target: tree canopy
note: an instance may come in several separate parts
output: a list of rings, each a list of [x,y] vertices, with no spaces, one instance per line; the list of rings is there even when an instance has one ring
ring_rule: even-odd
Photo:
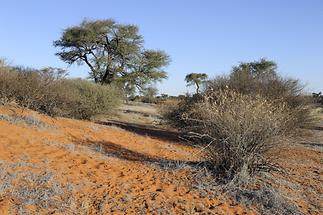
[[[187,75],[186,74],[185,81],[186,81],[188,86],[190,86],[195,85],[196,87],[196,92],[198,95],[200,87],[200,86],[203,82],[204,81],[208,78],[207,74],[203,73],[191,73]]]
[[[249,62],[240,63],[238,66],[234,66],[232,70],[231,77],[238,76],[247,76],[255,78],[264,78],[268,79],[277,77],[277,71],[276,73],[277,68],[277,64],[273,61],[268,60],[262,57],[259,61]]]
[[[56,53],[63,61],[69,64],[85,64],[90,68],[89,75],[96,83],[107,84],[115,83],[122,84],[124,88],[129,89],[142,88],[146,85],[167,78],[167,73],[163,70],[168,64],[170,60],[169,56],[165,52],[158,50],[150,50],[143,47],[144,39],[139,33],[138,26],[120,24],[110,19],[104,20],[97,20],[91,21],[85,20],[79,25],[71,27],[65,29],[60,39],[54,42],[54,46],[60,48],[60,51]]]

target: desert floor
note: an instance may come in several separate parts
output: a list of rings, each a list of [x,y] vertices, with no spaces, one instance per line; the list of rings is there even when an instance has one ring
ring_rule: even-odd
[[[223,194],[215,195],[210,193],[207,187],[199,187],[191,179],[193,165],[199,162],[198,154],[199,148],[188,145],[178,138],[175,131],[165,129],[161,122],[154,106],[132,105],[123,105],[117,114],[105,121],[103,115],[98,123],[61,118],[53,118],[28,110],[12,106],[0,106],[0,214],[147,214],[257,214],[253,205],[238,204],[228,196]],[[283,176],[272,176],[277,179],[273,186],[285,193],[305,214],[320,214],[319,209],[322,205],[322,162],[323,131],[319,127],[314,129],[315,138],[297,143],[282,149],[283,159],[283,164],[287,171]]]

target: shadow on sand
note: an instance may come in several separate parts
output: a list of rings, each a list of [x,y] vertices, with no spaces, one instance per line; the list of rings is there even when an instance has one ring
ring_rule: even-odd
[[[319,143],[306,142],[303,142],[299,143],[299,144],[307,146],[318,147],[323,147],[323,144]]]
[[[93,150],[103,154],[109,156],[124,160],[137,162],[141,162],[157,166],[163,169],[175,169],[180,168],[184,165],[192,166],[193,167],[202,163],[199,161],[194,161],[176,160],[166,159],[161,157],[153,156],[128,149],[120,145],[107,141],[96,141],[86,140],[81,141],[77,140],[73,142],[85,146],[86,146]]]
[[[123,129],[129,131],[133,132],[137,134],[145,136],[146,135],[152,138],[155,138],[163,140],[175,142],[180,144],[184,144],[183,140],[180,136],[182,135],[181,134],[177,132],[164,130],[159,128],[131,123],[115,121],[114,120],[111,120],[107,121],[102,121],[96,122],[96,123],[109,126],[115,126]]]

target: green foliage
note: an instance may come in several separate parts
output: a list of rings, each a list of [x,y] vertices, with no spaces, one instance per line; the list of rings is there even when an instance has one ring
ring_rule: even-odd
[[[231,77],[233,78],[236,76],[248,76],[256,78],[257,77],[262,79],[264,78],[268,79],[277,77],[276,69],[277,71],[277,65],[275,62],[264,59],[266,58],[262,58],[258,61],[251,62],[245,63],[241,63],[237,66],[233,66]]]
[[[75,91],[74,103],[76,104],[72,111],[72,116],[76,118],[85,119],[89,119],[93,116],[111,111],[112,109],[121,104],[122,95],[119,89],[115,87],[111,86],[102,85],[98,85],[92,82],[86,80],[76,79],[70,80],[65,80],[61,83],[71,88],[71,91]]]
[[[195,85],[196,85],[196,91],[197,95],[199,93],[200,85],[208,78],[207,74],[203,73],[191,73],[187,75],[186,74],[185,81],[187,82],[188,86]]]
[[[125,92],[130,93],[134,91],[136,87],[140,89],[152,82],[159,81],[167,77],[166,73],[163,69],[169,62],[169,58],[167,54],[162,51],[156,50],[147,50],[143,48],[143,37],[139,34],[137,26],[131,25],[125,25],[117,23],[109,18],[105,20],[99,20],[91,21],[85,20],[79,25],[65,29],[61,38],[54,42],[54,46],[59,47],[61,50],[57,54],[63,61],[69,64],[77,63],[80,64],[86,64],[90,69],[90,76],[96,83],[107,84],[116,83],[125,88]]]
[[[212,88],[213,90],[224,89],[229,88],[237,91],[243,94],[252,95],[256,95],[258,94],[266,97],[270,99],[277,99],[283,97],[287,97],[291,96],[295,98],[302,94],[303,86],[297,80],[291,79],[286,79],[279,76],[277,72],[277,65],[273,61],[269,61],[265,59],[261,59],[258,61],[247,63],[241,63],[237,66],[234,66],[229,76],[219,77],[212,80],[208,81],[207,86],[208,89]]]

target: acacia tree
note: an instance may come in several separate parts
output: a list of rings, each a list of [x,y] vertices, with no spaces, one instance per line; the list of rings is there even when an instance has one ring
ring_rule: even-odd
[[[196,87],[196,91],[197,95],[199,93],[200,85],[208,78],[207,74],[203,73],[191,73],[187,75],[186,74],[185,81],[186,81],[188,86],[190,86],[195,85]]]
[[[264,79],[270,79],[277,78],[277,71],[276,73],[277,68],[277,64],[273,61],[268,60],[264,58],[262,58],[258,61],[250,62],[244,63],[246,62],[241,63],[237,66],[233,66],[232,72],[230,76],[231,78],[240,77],[244,76],[249,78]]]
[[[170,60],[168,55],[164,52],[159,50],[148,50],[143,48],[143,38],[138,31],[138,27],[131,25],[126,25],[120,24],[110,19],[98,20],[91,21],[85,20],[79,25],[71,27],[65,29],[60,39],[54,42],[54,46],[60,48],[60,51],[56,53],[63,61],[69,64],[86,64],[90,69],[89,73],[90,77],[97,83],[106,84],[116,83],[121,84],[126,89],[134,90],[136,87],[140,89],[149,83],[159,81],[168,77],[163,67],[167,66]]]
[[[264,58],[260,58],[262,59],[256,61],[250,62],[243,62],[238,65],[233,67],[231,73],[229,77],[230,81],[230,85],[234,86],[235,90],[245,94],[250,94],[269,89],[280,86],[274,83],[278,82],[276,81],[280,82],[280,78],[277,73],[277,64],[273,61],[268,60]]]

